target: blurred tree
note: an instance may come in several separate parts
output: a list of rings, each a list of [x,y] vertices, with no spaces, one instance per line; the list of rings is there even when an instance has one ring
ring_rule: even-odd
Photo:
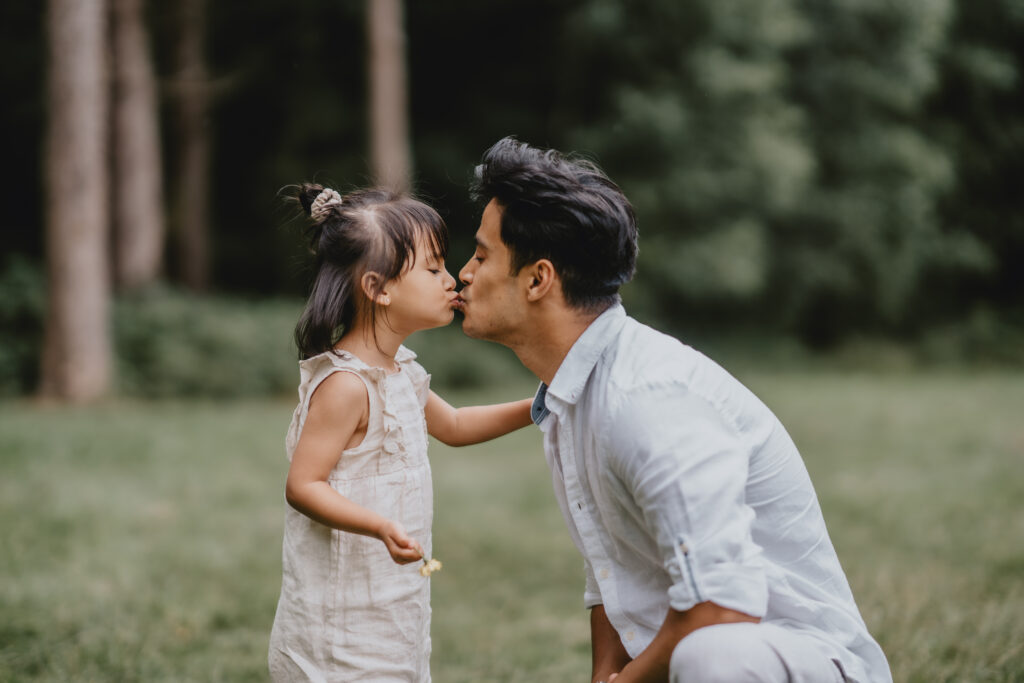
[[[210,228],[209,223],[210,171],[209,99],[210,91],[204,53],[206,34],[206,0],[183,0],[179,4],[176,31],[175,70],[173,86],[177,135],[174,147],[176,154],[174,192],[174,218],[178,278],[183,285],[195,291],[205,291],[210,283]]]
[[[1019,0],[956,0],[956,18],[948,45],[942,56],[942,84],[929,108],[930,129],[941,139],[956,165],[956,186],[942,201],[943,218],[949,229],[967,232],[984,244],[993,262],[985,277],[968,281],[933,278],[931,291],[943,294],[939,300],[926,302],[937,315],[953,316],[981,300],[1004,309],[1024,310],[1024,215],[1021,188],[1024,172],[1024,90],[1021,86],[1024,72],[1024,3]]]
[[[780,238],[774,291],[806,340],[819,345],[832,344],[853,329],[873,328],[895,332],[913,330],[922,320],[914,304],[930,271],[984,266],[977,243],[967,234],[944,231],[936,207],[952,186],[955,171],[950,156],[924,126],[927,101],[938,85],[938,58],[944,48],[952,13],[952,0],[848,0],[826,3],[801,0],[802,11],[815,28],[805,43],[792,53],[791,98],[806,111],[816,162],[813,191],[779,228]]]
[[[814,151],[808,143],[804,112],[786,97],[791,80],[786,55],[807,41],[812,31],[793,0],[707,0],[685,4],[663,0],[591,0],[572,24],[574,43],[578,45],[576,91],[579,125],[572,147],[593,152],[636,205],[642,236],[636,294],[632,306],[654,317],[716,317],[762,300],[770,285],[774,255],[776,226],[805,201],[815,169]]]
[[[372,174],[375,183],[399,191],[409,191],[411,168],[405,60],[405,32],[403,24],[402,0],[367,0],[369,110],[368,120]]]
[[[437,206],[453,230],[452,264],[466,257],[480,211],[467,200],[466,183],[482,150],[507,133],[539,145],[581,150],[597,159],[624,187],[639,209],[642,235],[639,281],[626,290],[631,310],[666,322],[783,325],[822,345],[861,331],[899,332],[990,305],[999,318],[1024,302],[1024,228],[1018,188],[1022,162],[1024,14],[1020,0],[763,0],[630,0],[438,0],[404,5],[414,189]],[[168,96],[161,99],[173,235],[166,261],[178,280],[185,265],[207,273],[209,287],[244,294],[302,293],[304,256],[297,230],[277,229],[291,216],[277,199],[278,188],[301,179],[320,180],[344,188],[371,182],[369,0],[251,0],[242,12],[232,3],[202,4],[204,25],[190,33],[200,66],[198,80],[182,79],[182,3],[149,3],[156,60]],[[0,3],[0,78],[9,96],[0,118],[12,179],[4,185],[4,250],[38,259],[42,254],[41,141],[45,124],[43,11],[37,3]],[[207,72],[220,75],[215,109],[208,89],[198,91],[190,128],[183,126],[183,88],[207,80]],[[179,227],[193,210],[205,231],[201,248],[183,250]],[[196,190],[187,201],[183,177]]]
[[[579,47],[579,128],[574,147],[594,150],[636,203],[643,233],[639,279],[641,298],[661,301],[660,314],[710,319],[755,316],[763,322],[778,320],[813,345],[828,346],[856,327],[901,331],[920,322],[913,304],[928,274],[938,269],[984,267],[983,251],[970,235],[943,230],[936,208],[953,181],[952,162],[940,144],[922,129],[927,103],[938,82],[937,62],[951,17],[951,0],[848,0],[821,4],[812,0],[708,0],[681,5],[667,0],[590,0],[580,13],[573,40]]]
[[[78,402],[98,398],[110,389],[111,355],[109,331],[108,206],[107,156],[108,124],[108,96],[105,55],[106,12],[104,0],[50,0],[48,23],[49,55],[49,115],[46,146],[46,241],[48,296],[41,369],[40,393],[47,397]]]
[[[150,284],[160,276],[164,251],[165,227],[165,211],[163,203],[162,172],[155,80],[150,54],[149,37],[144,19],[143,0],[112,0],[113,90],[113,120],[112,137],[114,168],[112,177],[114,252],[114,278],[120,289],[133,289]]]

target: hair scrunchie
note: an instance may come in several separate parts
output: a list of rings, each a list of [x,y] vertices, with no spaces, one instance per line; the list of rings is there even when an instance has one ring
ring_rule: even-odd
[[[310,210],[310,216],[315,223],[319,223],[325,220],[328,216],[330,212],[330,207],[343,204],[343,200],[340,194],[332,188],[325,188],[317,195],[312,204]]]

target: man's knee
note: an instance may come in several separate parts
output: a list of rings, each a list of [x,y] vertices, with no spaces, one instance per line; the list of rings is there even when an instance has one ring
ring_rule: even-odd
[[[776,653],[761,637],[756,624],[744,623],[740,624],[721,624],[698,629],[679,642],[674,650],[670,664],[670,683],[773,683],[788,680],[786,668]]]

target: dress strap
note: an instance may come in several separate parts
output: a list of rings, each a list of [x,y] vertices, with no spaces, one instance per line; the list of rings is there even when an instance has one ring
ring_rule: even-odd
[[[348,372],[357,376],[363,383],[367,391],[369,406],[367,438],[381,430],[382,416],[386,413],[383,395],[385,373],[381,369],[368,366],[351,354],[344,352],[326,352],[300,362],[299,402],[296,407],[286,439],[286,449],[290,460],[296,446],[308,413],[311,397],[320,384],[331,375],[337,372]]]

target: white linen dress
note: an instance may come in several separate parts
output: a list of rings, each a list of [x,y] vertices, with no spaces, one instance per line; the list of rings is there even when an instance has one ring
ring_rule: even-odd
[[[382,542],[376,538],[330,529],[286,505],[282,588],[270,640],[268,663],[273,681],[356,681],[429,683],[430,679],[430,581],[419,574],[420,563],[396,565]],[[401,370],[392,374],[367,365],[348,352],[327,352],[300,362],[299,399],[285,443],[290,461],[307,415],[310,398],[319,383],[334,372],[352,372],[365,382],[369,398],[369,416],[366,436],[358,446],[344,451],[329,477],[329,484],[345,497],[403,525],[408,534],[421,544],[428,559],[432,551],[431,532],[433,505],[431,472],[427,456],[427,434],[423,409],[429,392],[429,377],[407,348],[401,346],[395,358]]]

